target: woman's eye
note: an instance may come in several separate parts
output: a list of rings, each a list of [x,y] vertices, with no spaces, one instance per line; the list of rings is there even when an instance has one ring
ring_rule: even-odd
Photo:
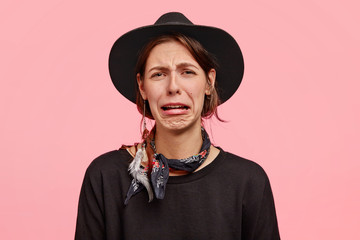
[[[150,76],[152,77],[159,77],[163,76],[163,73],[155,73]]]
[[[186,74],[195,74],[195,72],[190,70],[187,70],[183,72]]]

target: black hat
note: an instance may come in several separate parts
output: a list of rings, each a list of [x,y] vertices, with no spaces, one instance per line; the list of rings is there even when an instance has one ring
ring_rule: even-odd
[[[141,27],[128,32],[121,36],[114,44],[111,50],[109,58],[109,67],[110,75],[114,85],[121,94],[134,103],[136,102],[136,93],[135,89],[136,83],[136,77],[135,68],[140,50],[153,38],[164,34],[173,33],[179,33],[195,39],[209,52],[216,57],[217,62],[219,66],[216,73],[216,79],[221,103],[225,102],[235,93],[241,82],[244,70],[244,65],[242,53],[237,43],[233,37],[222,29],[209,26],[195,25],[181,13],[175,12],[170,12],[163,15],[152,25]]]

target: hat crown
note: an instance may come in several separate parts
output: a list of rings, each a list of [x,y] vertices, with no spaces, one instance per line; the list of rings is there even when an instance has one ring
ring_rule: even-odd
[[[156,21],[154,25],[171,24],[180,24],[193,25],[193,23],[181,13],[179,12],[170,12],[164,14]]]

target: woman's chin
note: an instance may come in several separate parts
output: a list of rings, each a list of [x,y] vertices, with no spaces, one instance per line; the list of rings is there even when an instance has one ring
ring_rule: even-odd
[[[160,121],[156,121],[156,126],[168,131],[183,131],[187,130],[196,124],[194,121],[189,121],[188,119],[180,118],[174,118],[172,119],[168,119]],[[202,121],[198,121],[199,123]]]
[[[177,130],[181,130],[186,128],[188,124],[184,119],[175,119],[171,120],[166,120],[161,123],[164,129],[176,131]]]

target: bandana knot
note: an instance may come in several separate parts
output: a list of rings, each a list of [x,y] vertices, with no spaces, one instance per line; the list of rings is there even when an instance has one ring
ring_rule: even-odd
[[[211,143],[207,133],[203,127],[202,130],[202,136],[203,142],[201,148],[200,153],[183,159],[167,159],[164,155],[160,153],[156,153],[155,142],[153,138],[150,143],[154,153],[152,161],[152,165],[151,178],[150,176],[152,190],[153,190],[157,199],[163,199],[165,195],[166,185],[169,178],[169,169],[181,170],[186,171],[190,173],[193,172],[205,161],[209,154]],[[131,197],[144,189],[146,184],[140,181],[134,177],[130,185],[125,201],[126,206]],[[140,167],[143,175],[147,176],[147,168]],[[148,187],[149,197],[149,201],[153,200],[152,199],[152,192],[150,193]],[[129,171],[132,171],[129,166]],[[134,159],[136,159],[136,155]]]

